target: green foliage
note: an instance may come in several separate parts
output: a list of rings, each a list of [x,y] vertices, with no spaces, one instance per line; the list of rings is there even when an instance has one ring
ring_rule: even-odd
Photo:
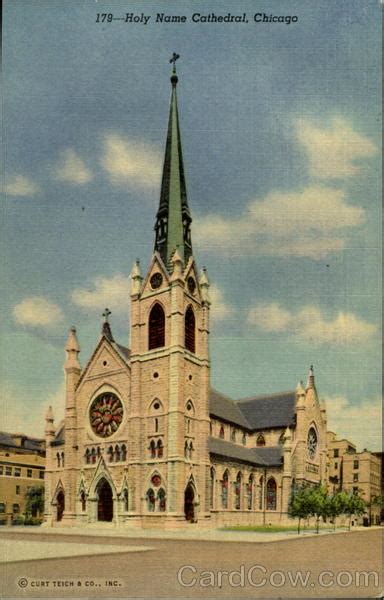
[[[25,495],[25,501],[26,499],[25,508],[25,513],[27,517],[35,516],[44,512],[44,486],[33,486],[28,489]]]
[[[18,516],[14,516],[11,522],[11,525],[14,526],[24,525],[24,517],[21,515],[16,515]]]
[[[316,517],[316,531],[319,532],[320,517],[325,521],[330,516],[334,521],[334,526],[336,521],[336,517],[342,514],[350,515],[350,525],[352,515],[360,515],[364,513],[366,509],[366,504],[362,497],[357,493],[353,493],[349,494],[344,491],[337,492],[332,495],[328,495],[326,488],[322,486],[309,486],[304,484],[293,491],[289,505],[289,516],[298,518],[298,533],[300,533],[300,521],[311,516]]]
[[[43,518],[41,517],[33,517],[27,516],[29,517],[25,517],[24,521],[24,525],[29,526],[39,526],[43,522]]]
[[[371,504],[373,505],[377,505],[381,507],[384,507],[384,495],[379,495],[377,496],[373,496],[372,499]]]
[[[302,519],[308,518],[311,514],[311,490],[307,485],[303,484],[303,485],[294,489],[292,493],[288,509],[288,514],[292,517],[298,518],[298,533],[300,533],[300,524]]]

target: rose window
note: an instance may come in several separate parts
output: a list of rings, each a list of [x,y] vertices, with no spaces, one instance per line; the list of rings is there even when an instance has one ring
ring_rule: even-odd
[[[123,418],[123,407],[119,398],[114,393],[107,392],[97,397],[93,402],[90,409],[90,422],[93,432],[99,436],[105,438],[110,436],[118,430]]]

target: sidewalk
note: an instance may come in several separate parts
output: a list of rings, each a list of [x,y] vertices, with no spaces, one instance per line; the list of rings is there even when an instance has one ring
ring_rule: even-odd
[[[272,532],[230,531],[225,531],[217,529],[192,529],[186,528],[182,530],[143,529],[124,527],[117,527],[112,524],[105,525],[93,524],[86,527],[27,527],[23,526],[5,527],[0,528],[0,537],[2,532],[16,534],[43,535],[48,537],[75,536],[102,538],[115,538],[121,540],[138,539],[147,540],[172,540],[191,541],[195,540],[217,542],[243,542],[262,543],[322,536],[343,533],[349,533],[345,530],[321,529],[318,535],[314,530],[303,531],[299,536],[295,531]],[[351,531],[368,530],[364,527],[356,527]],[[368,529],[380,529],[380,527],[372,527]]]

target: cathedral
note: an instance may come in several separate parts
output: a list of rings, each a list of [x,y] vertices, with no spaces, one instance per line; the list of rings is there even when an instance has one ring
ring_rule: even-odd
[[[66,384],[65,415],[63,422],[56,428],[51,407],[46,415],[45,526],[76,526],[106,521],[122,527],[180,527],[194,524],[213,527],[234,524],[268,524],[287,523],[289,498],[295,485],[304,481],[315,484],[326,480],[326,409],[318,398],[312,366],[305,386],[301,383],[291,391],[234,400],[210,387],[209,323],[210,313],[209,280],[206,270],[199,271],[194,259],[191,232],[192,219],[187,199],[177,102],[177,73],[173,62],[170,109],[159,205],[156,217],[154,250],[147,273],[142,272],[139,261],[134,264],[131,277],[130,348],[115,340],[109,319],[110,312],[106,308],[100,337],[88,362],[82,368],[79,361],[80,349],[74,326],[70,329],[65,348],[66,356],[64,367]]]

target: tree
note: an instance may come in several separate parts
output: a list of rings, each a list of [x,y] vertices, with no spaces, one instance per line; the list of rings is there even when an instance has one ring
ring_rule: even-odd
[[[302,485],[302,486],[295,488],[292,493],[288,509],[288,514],[292,517],[298,518],[298,534],[300,534],[300,530],[301,520],[307,518],[311,514],[310,495],[310,490],[307,485]]]
[[[327,509],[328,515],[333,519],[334,529],[336,529],[336,517],[344,513],[348,502],[348,495],[343,492],[336,492],[331,496],[327,498],[327,505],[328,503]]]
[[[33,486],[28,489],[25,495],[25,511],[26,515],[34,517],[38,515],[43,513],[44,509],[44,486]]]
[[[349,531],[351,528],[351,523],[352,515],[357,515],[357,516],[361,515],[365,512],[367,507],[366,503],[362,497],[359,492],[354,492],[346,496],[348,499],[344,510],[345,514],[349,515]]]
[[[319,525],[320,517],[326,518],[328,515],[328,506],[327,491],[325,487],[319,486],[310,488],[310,493],[309,499],[310,507],[310,514],[316,517],[316,533],[319,533]]]

